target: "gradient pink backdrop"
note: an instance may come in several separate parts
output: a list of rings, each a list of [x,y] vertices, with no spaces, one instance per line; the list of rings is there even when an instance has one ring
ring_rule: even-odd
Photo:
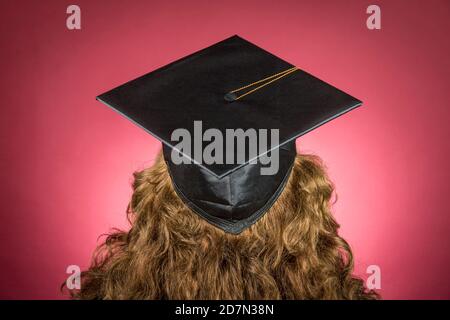
[[[328,166],[339,196],[334,215],[342,225],[341,234],[351,243],[356,259],[356,273],[366,278],[366,267],[374,263],[382,268],[382,296],[389,299],[450,298],[450,222],[448,204],[450,157],[449,142],[449,57],[450,5],[447,1],[231,1],[73,1],[82,9],[82,31],[68,31],[65,25],[67,1],[2,1],[0,9],[1,60],[1,185],[0,298],[48,299],[64,297],[58,292],[68,265],[76,264],[86,268],[98,236],[113,227],[127,227],[125,209],[131,193],[131,172],[150,166],[161,145],[152,137],[95,100],[95,95],[234,34],[239,34],[292,63],[363,100],[364,106],[306,135],[298,141],[301,151],[319,154]],[[382,31],[371,31],[366,28],[366,6],[376,3],[382,8]]]

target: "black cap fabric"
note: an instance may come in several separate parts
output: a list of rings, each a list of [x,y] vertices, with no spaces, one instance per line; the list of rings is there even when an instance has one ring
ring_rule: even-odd
[[[289,177],[296,155],[295,141],[291,141],[279,148],[279,168],[275,175],[261,175],[261,169],[263,165],[259,162],[243,166],[222,178],[218,178],[202,168],[201,166],[185,164],[175,165],[171,160],[171,151],[169,147],[163,145],[163,154],[169,170],[176,192],[188,207],[212,224],[229,233],[237,234],[254,223],[271,207],[283,190]]]
[[[98,96],[98,100],[111,107],[153,135],[164,144],[164,155],[176,190],[185,203],[209,222],[228,232],[238,233],[256,221],[273,203],[281,192],[289,175],[295,155],[295,139],[329,121],[361,105],[361,101],[309,74],[238,36],[229,38],[122,85]],[[193,137],[197,134],[199,122],[203,133],[209,129],[214,129],[226,136],[227,129],[237,129],[262,131],[278,129],[278,140],[268,142],[268,148],[259,148],[255,153],[245,152],[243,161],[207,163],[197,158],[194,151],[188,153],[177,147],[178,141],[172,141],[172,135],[175,130],[183,128]],[[274,174],[261,177],[258,159],[271,150],[279,153],[278,171]],[[174,164],[170,155],[173,148],[182,152],[184,157],[194,160],[194,164]],[[231,152],[236,153],[236,146],[229,150],[223,142],[224,157]],[[208,142],[203,142],[202,149]]]

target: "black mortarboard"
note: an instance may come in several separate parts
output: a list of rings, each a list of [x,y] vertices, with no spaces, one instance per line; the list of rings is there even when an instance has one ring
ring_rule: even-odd
[[[282,191],[290,173],[295,157],[295,139],[304,134],[360,105],[360,101],[336,88],[305,72],[238,36],[229,38],[149,73],[98,96],[98,100],[111,107],[163,142],[163,153],[176,191],[185,204],[209,222],[227,232],[238,233],[258,220],[272,205]],[[178,129],[183,129],[193,138],[198,135],[200,123],[201,135],[211,128],[223,135],[222,144],[223,160],[232,153],[231,163],[213,163],[197,158],[209,142],[203,141],[199,155],[193,147],[188,151],[179,147],[179,141],[172,141],[172,134]],[[249,151],[251,138],[245,139],[246,147],[243,157],[239,158],[237,143],[230,148],[227,144],[227,129],[257,132],[257,136],[266,129],[268,148],[257,148],[256,153]],[[261,174],[263,168],[268,166],[261,159],[268,152],[278,154],[277,171],[269,175]],[[193,159],[193,164],[177,164],[171,156],[174,149],[186,159]],[[278,129],[278,140],[270,135],[272,129]]]

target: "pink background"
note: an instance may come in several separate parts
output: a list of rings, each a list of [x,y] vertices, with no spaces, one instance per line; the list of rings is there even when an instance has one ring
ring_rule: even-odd
[[[65,27],[66,8],[71,1],[2,1],[0,14],[1,108],[1,185],[0,298],[46,299],[63,298],[58,288],[64,280],[66,267],[71,264],[87,267],[98,236],[113,227],[127,227],[125,209],[131,193],[130,185],[132,172],[150,165],[161,146],[153,137],[94,100],[95,95],[236,33],[313,74],[363,100],[364,106],[306,135],[298,141],[301,151],[319,154],[328,166],[339,196],[334,215],[342,225],[341,234],[351,243],[356,259],[356,273],[365,278],[367,266],[374,264],[381,266],[383,297],[389,299],[450,298],[450,221],[447,201],[450,163],[449,139],[449,56],[450,6],[448,1],[376,1],[382,11],[382,30],[373,32],[366,28],[366,9],[371,1],[216,1],[74,1],[82,9],[82,30],[70,31]]]

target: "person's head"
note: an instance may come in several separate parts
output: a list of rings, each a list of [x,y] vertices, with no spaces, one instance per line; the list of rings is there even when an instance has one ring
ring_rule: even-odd
[[[354,299],[377,298],[377,294],[364,288],[363,281],[352,276],[353,258],[348,243],[337,234],[339,226],[332,216],[330,208],[334,188],[329,180],[319,158],[308,155],[298,155],[284,191],[266,214],[253,225],[237,235],[228,233],[210,224],[188,208],[175,192],[165,163],[160,156],[154,166],[134,174],[133,193],[128,212],[132,226],[128,232],[116,232],[108,236],[105,242],[97,249],[91,268],[82,274],[82,286],[80,291],[72,292],[73,297],[84,299],[296,299]]]

